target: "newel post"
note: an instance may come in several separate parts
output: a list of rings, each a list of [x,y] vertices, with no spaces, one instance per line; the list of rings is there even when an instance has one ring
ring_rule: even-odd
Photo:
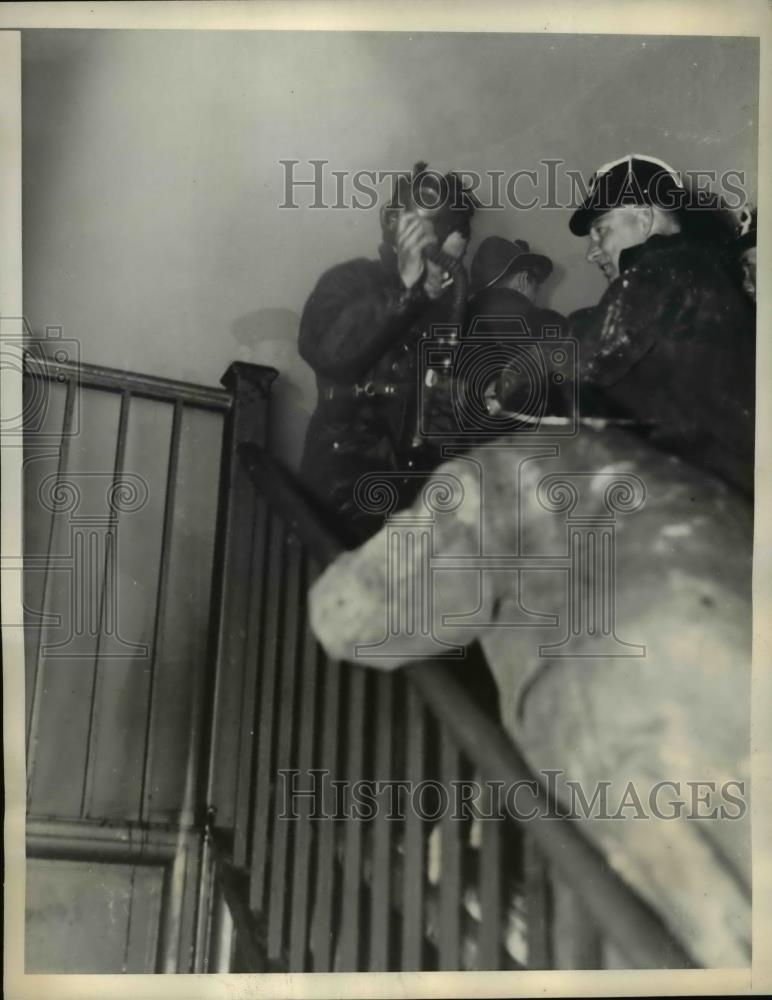
[[[203,706],[204,733],[202,763],[205,772],[199,785],[200,810],[213,809],[214,826],[228,829],[233,827],[239,750],[240,699],[243,682],[252,565],[253,535],[257,511],[256,491],[238,454],[240,445],[250,442],[265,446],[268,438],[270,390],[278,372],[275,368],[235,361],[224,373],[220,383],[232,394],[232,405],[225,422],[221,459],[216,541],[213,568],[207,685]]]

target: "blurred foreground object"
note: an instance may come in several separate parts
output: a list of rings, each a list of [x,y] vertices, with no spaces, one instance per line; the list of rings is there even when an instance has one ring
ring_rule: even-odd
[[[535,772],[558,769],[557,795],[569,803],[570,781],[578,781],[587,800],[602,786],[619,818],[584,818],[577,821],[616,871],[661,915],[673,932],[706,967],[744,966],[750,959],[750,832],[748,806],[750,707],[752,506],[722,483],[618,429],[603,428],[555,446],[545,442],[477,449],[442,465],[409,511],[392,515],[385,527],[358,550],[343,555],[318,579],[311,592],[312,627],[330,656],[388,669],[480,639],[499,687],[503,723]],[[719,793],[729,784],[741,803],[734,806]],[[646,815],[630,799],[631,784]]]

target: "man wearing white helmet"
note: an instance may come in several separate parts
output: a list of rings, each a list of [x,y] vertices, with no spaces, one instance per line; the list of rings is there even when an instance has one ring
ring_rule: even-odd
[[[634,154],[604,165],[594,174],[587,198],[570,218],[571,233],[588,238],[587,260],[600,268],[610,285],[597,306],[579,311],[570,317],[570,332],[579,342],[584,412],[637,421],[652,443],[720,477],[748,497],[753,489],[755,315],[751,306],[727,265],[721,213],[696,203],[671,167],[656,158]]]

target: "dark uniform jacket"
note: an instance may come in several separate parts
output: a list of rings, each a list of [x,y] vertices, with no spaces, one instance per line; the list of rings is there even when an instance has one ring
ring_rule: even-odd
[[[523,350],[531,352],[543,342],[562,337],[566,319],[556,311],[537,306],[526,296],[514,289],[494,286],[482,290],[472,296],[467,307],[463,350],[469,352],[476,351],[480,354],[482,374],[485,360],[495,350],[497,358],[501,359],[493,390],[497,402],[507,411],[518,413],[535,412],[561,414],[566,406],[562,393],[551,393],[549,373],[545,368],[543,384],[534,385],[532,378],[523,379]],[[491,351],[476,347],[477,338],[491,344]]]
[[[300,475],[313,494],[344,522],[358,541],[379,528],[382,517],[373,511],[371,517],[354,498],[354,484],[365,473],[417,472],[431,466],[428,448],[416,447],[422,382],[419,371],[419,341],[431,332],[434,324],[453,321],[451,294],[432,302],[419,289],[408,295],[400,280],[393,250],[383,245],[379,262],[361,258],[335,266],[322,275],[306,304],[300,323],[299,353],[317,375],[318,402],[308,427]],[[398,508],[412,501],[417,485],[417,478],[399,480],[392,475],[389,480],[399,491]]]
[[[655,445],[717,475],[746,495],[753,494],[755,311],[727,269],[715,244],[694,242],[680,235],[652,237],[641,245],[622,251],[619,276],[612,282],[597,306],[570,315],[568,333],[579,341],[583,416],[596,414],[639,421],[640,429]]]
[[[511,326],[507,321],[512,317],[519,317],[523,319],[532,338],[542,336],[544,331],[553,328],[561,329],[565,322],[564,317],[555,311],[537,306],[526,296],[514,289],[493,286],[481,290],[471,297],[467,310],[467,336],[473,330],[488,334],[501,332],[505,335]]]

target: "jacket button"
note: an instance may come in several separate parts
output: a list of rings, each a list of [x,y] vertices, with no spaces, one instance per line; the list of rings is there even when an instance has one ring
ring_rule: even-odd
[[[397,371],[399,366],[397,362],[393,362],[391,366],[392,371]]]

